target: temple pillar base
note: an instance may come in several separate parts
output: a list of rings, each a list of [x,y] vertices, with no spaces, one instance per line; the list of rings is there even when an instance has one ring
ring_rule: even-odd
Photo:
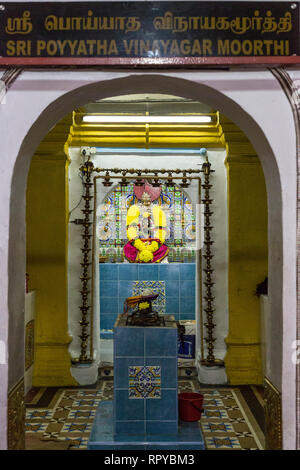
[[[71,374],[74,378],[77,381],[78,385],[84,386],[85,385],[91,385],[96,383],[98,379],[98,362],[94,361],[93,363],[89,364],[78,364],[72,367],[71,368]]]
[[[228,382],[225,367],[213,366],[207,366],[203,365],[198,361],[197,360],[196,365],[198,375],[198,379],[201,384],[227,384]]]

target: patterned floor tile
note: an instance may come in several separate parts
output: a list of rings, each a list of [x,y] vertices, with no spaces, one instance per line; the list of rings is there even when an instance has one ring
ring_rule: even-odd
[[[229,419],[229,417],[227,411],[222,409],[212,409],[204,408],[204,411],[202,417],[202,421],[204,421],[208,419],[210,420],[215,419],[221,419],[219,420]]]
[[[74,439],[77,443],[73,445],[72,446],[73,449],[79,449],[86,450],[87,448],[88,441],[88,437],[82,438],[75,438],[73,437],[72,439],[67,437],[65,440],[70,440],[74,441]]]
[[[203,432],[208,433],[220,433],[218,432],[224,433],[228,433],[230,432],[235,433],[233,426],[229,423],[228,423],[220,421],[216,422],[208,422],[202,423],[202,426]]]
[[[74,400],[73,405],[73,407],[80,408],[86,407],[89,408],[93,407],[97,407],[101,400],[102,399],[94,399],[88,398],[84,398],[82,399],[78,399]]]
[[[25,423],[25,432],[28,433],[44,433],[47,427],[48,427],[48,423]]]
[[[74,420],[75,419],[85,419],[85,420],[94,418],[96,413],[96,410],[71,410],[67,418],[70,419]]]
[[[83,397],[87,398],[92,397],[92,398],[97,397],[102,397],[103,393],[103,391],[101,390],[90,390],[84,391],[86,390],[80,390],[82,391],[78,391],[77,396],[79,397]]]
[[[53,412],[52,410],[30,409],[32,410],[28,409],[30,410],[26,410],[26,419],[31,420],[39,420],[39,421],[43,420],[47,420],[52,418]]]
[[[100,400],[113,400],[113,379],[100,380],[96,389],[63,389],[51,390],[43,389],[43,393],[49,397],[49,408],[39,407],[37,402],[34,409],[31,405],[26,412],[26,431],[30,436],[34,433],[41,438],[45,438],[57,440],[68,440],[72,441],[71,449],[78,450],[86,449],[96,411]],[[204,410],[200,423],[203,433],[207,449],[221,450],[228,449],[256,450],[264,448],[260,438],[255,432],[255,421],[252,415],[246,414],[236,388],[199,388],[198,382],[193,379],[180,379],[178,382],[179,392],[193,392],[198,391],[204,395]],[[44,403],[43,394],[35,391],[34,397],[41,396],[41,402]]]
[[[65,423],[62,428],[60,432],[63,433],[91,433],[92,423],[79,423],[73,422],[71,423]]]
[[[205,440],[207,448],[208,449],[241,449],[242,447],[238,439],[234,437],[219,437],[213,436],[215,437],[206,437]]]
[[[206,397],[206,406],[207,408],[211,407],[216,408],[223,407],[224,409],[224,401],[223,401],[220,399],[213,398],[209,397]]]

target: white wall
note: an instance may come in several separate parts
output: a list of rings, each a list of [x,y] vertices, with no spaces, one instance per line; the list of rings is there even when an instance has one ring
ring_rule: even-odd
[[[7,365],[1,365],[0,397],[0,428],[2,445],[6,446],[6,392],[23,374],[23,354],[22,349],[24,321],[25,235],[25,198],[26,178],[31,158],[38,144],[56,122],[76,107],[100,98],[133,93],[166,93],[207,102],[234,121],[248,136],[261,160],[266,180],[269,210],[269,244],[270,306],[273,318],[272,329],[272,369],[270,378],[276,387],[282,390],[284,448],[295,448],[295,366],[291,360],[291,346],[296,337],[296,141],[294,123],[291,107],[277,80],[268,70],[166,70],[54,70],[36,71],[25,70],[12,86],[6,98],[6,104],[0,106],[1,152],[0,195],[0,282],[1,286],[0,309],[1,315],[0,338],[7,346],[11,367],[7,376]],[[300,71],[294,70],[294,78],[300,78]],[[8,319],[10,324],[8,333]]]

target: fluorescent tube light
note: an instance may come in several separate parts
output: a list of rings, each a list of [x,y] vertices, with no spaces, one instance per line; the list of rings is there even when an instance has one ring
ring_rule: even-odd
[[[183,123],[181,124],[190,123],[199,124],[204,123],[208,123],[212,121],[211,116],[147,116],[136,116],[126,115],[122,116],[108,115],[85,115],[82,120],[83,122],[90,123],[154,123]]]

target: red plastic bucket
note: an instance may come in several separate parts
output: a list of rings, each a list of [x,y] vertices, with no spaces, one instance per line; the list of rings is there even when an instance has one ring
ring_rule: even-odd
[[[203,395],[199,393],[193,392],[187,392],[185,393],[179,393],[178,398],[179,412],[179,416],[180,420],[185,421],[196,421],[200,420],[203,409]]]

